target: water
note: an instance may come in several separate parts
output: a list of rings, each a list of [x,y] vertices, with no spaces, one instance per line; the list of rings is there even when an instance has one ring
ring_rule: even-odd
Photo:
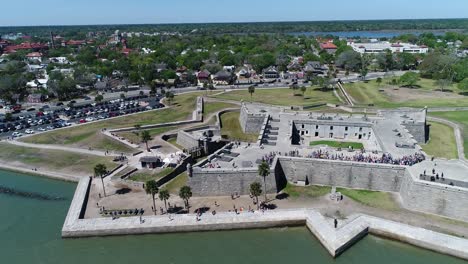
[[[111,237],[103,238],[69,239],[63,241],[60,237],[60,231],[76,184],[57,181],[10,172],[0,171],[0,185],[26,192],[40,193],[52,197],[60,197],[66,200],[46,200],[1,193],[0,198],[0,263],[14,264],[19,263],[35,264],[44,263],[50,264],[97,263],[225,263],[316,263],[355,264],[377,263],[381,264],[394,263],[428,264],[437,263],[452,264],[467,263],[461,260],[438,254],[410,246],[369,235],[334,261],[327,252],[305,227],[220,232]]]
[[[446,31],[340,31],[336,32],[298,32],[290,33],[290,35],[299,36],[303,35],[308,37],[312,36],[316,37],[317,36],[323,36],[330,35],[339,37],[344,38],[358,38],[356,37],[363,38],[393,38],[399,36],[403,34],[412,34],[417,36],[426,33],[432,33],[437,36],[441,36],[445,34]]]

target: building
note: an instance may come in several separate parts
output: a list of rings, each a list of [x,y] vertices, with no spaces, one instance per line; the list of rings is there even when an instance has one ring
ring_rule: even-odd
[[[42,62],[42,60],[43,54],[39,52],[31,52],[33,53],[28,53],[26,56],[26,58],[30,61],[37,61]]]
[[[322,42],[324,43],[320,43],[320,47],[322,51],[323,50],[330,54],[334,54],[336,52],[337,48],[337,46],[331,42]]]
[[[141,157],[139,161],[140,161],[142,168],[153,169],[157,168],[157,167],[162,165],[161,159],[159,157],[153,156],[143,156],[145,157]]]
[[[222,70],[213,75],[212,76],[212,81],[214,85],[227,85],[231,84],[233,77],[232,79],[232,75],[230,72]]]
[[[278,79],[280,76],[278,71],[276,67],[275,66],[271,66],[263,70],[263,77],[266,79]]]
[[[201,71],[196,74],[198,83],[199,86],[203,86],[206,82],[206,84],[210,82],[210,78],[211,74],[208,70],[204,69],[206,70]]]
[[[352,41],[348,41],[348,46],[352,46],[353,50],[362,54],[367,53],[382,53],[388,50],[394,53],[403,53],[424,54],[428,52],[428,47],[424,45],[420,46],[407,43],[400,43],[380,42],[358,43]]]
[[[28,103],[32,103],[33,104],[38,103],[42,103],[44,98],[45,97],[41,94],[40,94],[34,93],[36,94],[30,94],[27,98]]]

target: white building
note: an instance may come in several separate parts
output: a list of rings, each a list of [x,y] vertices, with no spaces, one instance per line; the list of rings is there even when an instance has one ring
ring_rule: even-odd
[[[350,41],[352,42],[348,42],[348,46],[352,46],[353,50],[362,54],[367,53],[381,53],[389,50],[393,53],[402,53],[404,52],[418,54],[423,54],[428,52],[428,46],[420,46],[407,43],[401,43],[379,42],[361,43],[357,43]]]

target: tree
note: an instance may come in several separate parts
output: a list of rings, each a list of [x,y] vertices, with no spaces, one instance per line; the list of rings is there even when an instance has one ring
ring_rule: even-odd
[[[303,98],[305,94],[305,93],[307,90],[306,86],[301,86],[300,89],[302,93]]]
[[[179,196],[182,200],[183,199],[185,206],[187,209],[188,212],[189,210],[189,200],[192,196],[192,192],[190,187],[188,186],[184,186],[180,188],[179,192]]]
[[[125,99],[126,97],[124,93],[121,93],[120,96],[121,99]]]
[[[402,85],[405,86],[410,87],[414,87],[417,83],[419,80],[419,76],[417,73],[413,72],[407,72],[401,76],[399,80]]]
[[[381,77],[379,77],[376,79],[376,83],[378,84],[379,88],[382,82],[383,81]]]
[[[252,97],[255,92],[255,88],[253,85],[248,87],[248,91],[251,96],[251,100],[252,102]]]
[[[153,209],[155,216],[156,214],[155,197],[155,196],[158,192],[159,191],[159,187],[156,181],[154,180],[150,180],[145,183],[145,190],[146,194],[150,194],[152,198],[153,205]]]
[[[253,195],[256,199],[257,208],[259,208],[258,197],[259,196],[262,194],[262,188],[260,183],[258,182],[253,182],[250,186],[250,191],[251,195]]]
[[[107,169],[105,165],[103,164],[97,164],[94,168],[94,176],[96,177],[100,177],[102,184],[104,197],[106,197],[105,186],[103,180],[104,177],[107,173]]]
[[[468,78],[465,78],[465,79],[461,81],[458,85],[458,88],[461,90],[466,92],[467,90],[468,92]]]
[[[95,97],[95,102],[99,102],[97,103],[102,102],[103,98],[104,100],[103,95],[100,94]]]
[[[436,83],[440,88],[442,92],[453,83],[452,82],[450,79],[440,79],[436,81]]]
[[[166,189],[164,189],[159,192],[159,199],[162,201],[164,201],[166,211],[167,213],[167,201],[170,197],[170,194],[168,190]]]
[[[336,60],[336,65],[345,69],[346,70],[357,71],[362,68],[362,59],[360,54],[352,50],[347,50],[349,51],[345,51],[338,56]]]
[[[165,91],[165,96],[167,100],[169,102],[169,106],[171,104],[174,98],[174,94],[172,92],[168,91],[166,93]]]
[[[366,77],[368,73],[368,69],[365,67],[364,67],[360,70],[360,74],[363,81],[364,80],[365,82],[366,78]]]
[[[268,163],[264,161],[258,166],[258,172],[259,176],[263,177],[265,193],[264,194],[264,202],[268,201],[267,200],[266,191],[267,190],[266,183],[266,177],[269,176],[270,172],[270,167]]]
[[[148,152],[151,151],[149,150],[148,141],[152,140],[152,138],[149,132],[150,131],[145,130],[141,133],[140,137],[141,135],[141,141],[146,144],[146,148]]]

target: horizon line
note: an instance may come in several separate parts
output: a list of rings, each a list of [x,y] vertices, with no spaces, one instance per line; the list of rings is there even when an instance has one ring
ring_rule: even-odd
[[[324,20],[294,20],[272,21],[235,21],[213,22],[175,22],[153,23],[113,23],[105,24],[107,23],[99,24],[101,23],[93,24],[53,24],[45,25],[47,24],[35,25],[10,25],[0,26],[0,28],[28,27],[69,27],[92,26],[134,26],[157,25],[200,25],[209,24],[213,25],[220,24],[254,24],[277,23],[309,23],[332,22],[358,22],[393,21],[412,21],[435,20],[468,20],[468,17],[462,18],[442,18],[411,18],[369,19],[346,19]],[[436,30],[444,30],[442,29],[433,29]]]

